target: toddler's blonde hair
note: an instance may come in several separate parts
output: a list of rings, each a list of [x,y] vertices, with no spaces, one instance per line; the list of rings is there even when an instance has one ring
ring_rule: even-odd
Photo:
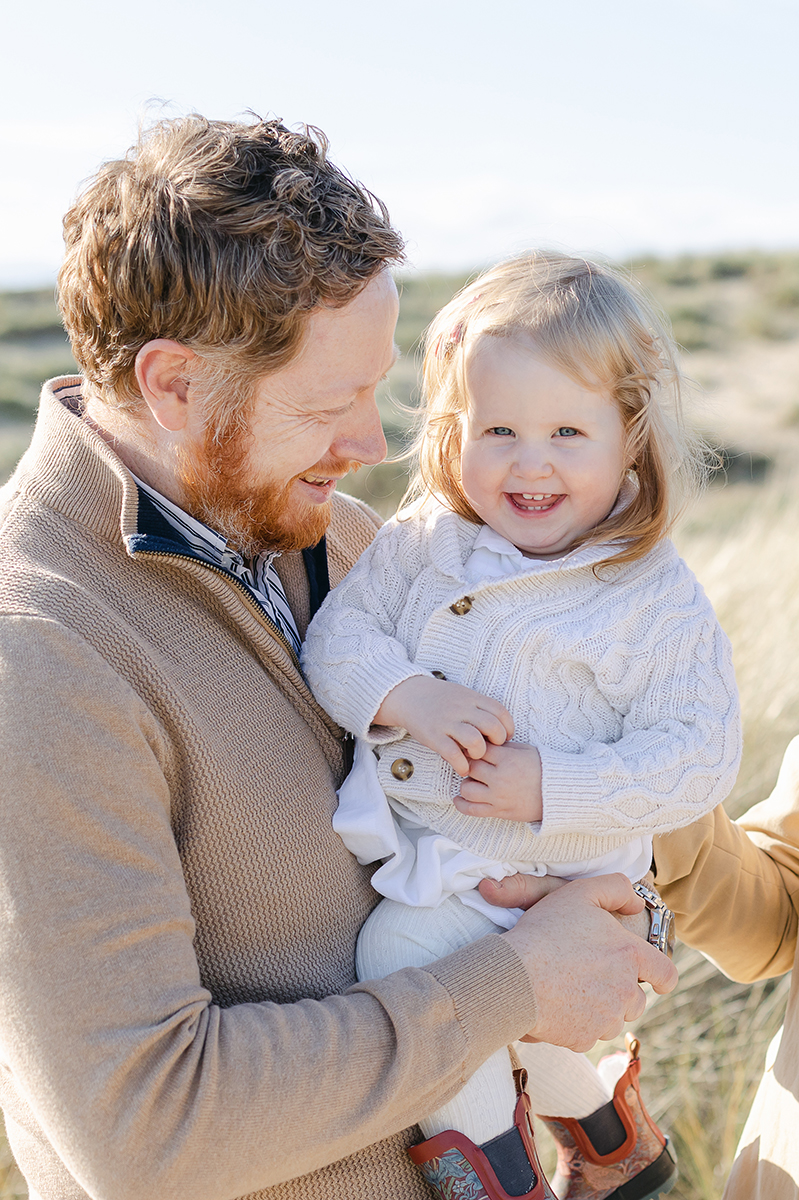
[[[620,412],[624,422],[626,459],[637,484],[629,504],[577,539],[576,545],[610,541],[619,544],[610,561],[620,563],[641,558],[667,533],[682,503],[700,484],[704,474],[704,455],[701,440],[687,432],[681,418],[680,374],[675,357],[676,348],[666,321],[636,283],[613,266],[551,252],[534,251],[509,259],[483,273],[455,296],[430,325],[424,340],[422,427],[415,445],[418,467],[407,498],[419,500],[432,495],[469,521],[482,524],[462,491],[460,472],[462,418],[469,406],[466,371],[469,358],[481,337],[524,339],[550,364],[584,386],[607,390]]]

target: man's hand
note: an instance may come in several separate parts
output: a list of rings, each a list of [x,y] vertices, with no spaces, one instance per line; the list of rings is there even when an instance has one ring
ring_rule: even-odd
[[[411,676],[391,690],[373,718],[373,723],[404,728],[418,741],[440,755],[460,776],[468,776],[470,769],[469,760],[479,760],[485,755],[488,743],[499,746],[514,734],[513,719],[503,705],[464,686],[426,676]]]
[[[540,900],[567,885],[569,880],[550,875],[538,876],[515,874],[500,880],[485,878],[478,885],[478,890],[486,901],[498,907],[529,909]]]
[[[638,981],[647,981],[659,994],[671,991],[677,983],[677,971],[669,958],[642,939],[624,929],[610,913],[635,914],[644,905],[625,876],[618,874],[567,883],[525,912],[514,928],[501,935],[510,941],[527,966],[537,1001],[537,1021],[525,1040],[550,1042],[584,1053],[598,1040],[608,1040],[620,1034],[625,1022],[636,1019],[645,1009],[645,996]],[[528,895],[536,898],[541,895],[543,880],[530,879],[531,885],[509,885],[505,896],[515,893],[515,907]],[[492,901],[491,889],[480,886],[481,894]]]
[[[509,742],[502,745],[489,745],[481,759],[469,762],[469,777],[462,783],[459,795],[454,798],[454,806],[464,814],[477,817],[492,817],[525,822],[540,822],[542,818],[542,772],[540,755],[535,747],[526,744]]]

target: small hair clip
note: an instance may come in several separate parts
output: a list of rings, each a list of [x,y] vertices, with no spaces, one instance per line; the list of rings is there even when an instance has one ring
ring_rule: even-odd
[[[446,360],[454,351],[462,341],[465,332],[466,320],[465,315],[452,329],[445,339],[443,334],[439,335],[434,348],[434,355],[437,359],[442,357]],[[480,297],[480,292],[469,300],[467,308],[476,302]]]
[[[442,334],[437,338],[434,349],[434,356],[446,360],[454,351],[460,343],[463,335],[464,324],[461,320],[446,337]]]
[[[453,348],[460,344],[463,338],[465,323],[464,321],[460,321],[451,331],[447,339],[446,349]]]

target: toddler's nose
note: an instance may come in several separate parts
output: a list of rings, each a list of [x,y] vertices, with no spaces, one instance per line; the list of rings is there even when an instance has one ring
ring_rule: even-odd
[[[554,473],[554,468],[545,447],[529,447],[520,451],[514,466],[514,473],[521,482],[525,483],[524,491],[530,491],[534,483],[550,479]]]

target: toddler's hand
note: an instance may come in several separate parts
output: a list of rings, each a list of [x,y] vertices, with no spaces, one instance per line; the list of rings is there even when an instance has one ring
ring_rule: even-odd
[[[462,782],[460,795],[454,798],[455,808],[467,815],[530,822],[541,822],[543,809],[541,760],[538,750],[532,746],[520,743],[488,746],[481,759],[469,763],[469,777]]]
[[[388,694],[374,718],[374,723],[405,728],[418,741],[440,755],[461,777],[470,774],[470,763],[480,759],[486,754],[488,745],[499,746],[514,734],[513,719],[503,705],[464,686],[420,675],[404,680]]]

